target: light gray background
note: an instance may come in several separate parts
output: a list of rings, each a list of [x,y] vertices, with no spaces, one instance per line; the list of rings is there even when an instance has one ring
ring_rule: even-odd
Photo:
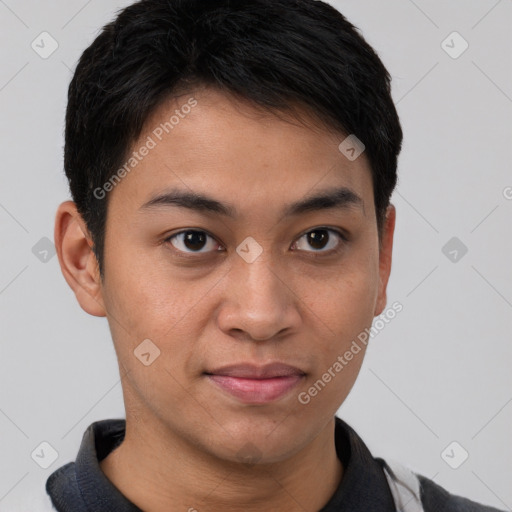
[[[361,29],[368,41],[376,48],[393,77],[393,92],[406,136],[399,167],[399,185],[393,199],[398,215],[388,305],[399,300],[405,309],[373,339],[358,382],[338,414],[356,428],[376,456],[390,457],[405,463],[455,493],[507,510],[512,508],[512,342],[512,199],[512,122],[512,0],[363,0],[340,0],[332,3]],[[59,203],[69,197],[62,164],[63,123],[68,83],[78,57],[116,10],[130,3],[110,0],[60,0],[44,1],[0,0],[0,125],[1,155],[0,222],[2,243],[0,273],[0,511],[26,510],[19,504],[33,489],[41,489],[50,472],[75,458],[85,428],[95,420],[124,416],[118,369],[106,320],[90,317],[81,310],[61,274],[56,256],[43,263],[31,251],[43,236],[53,240],[53,217]],[[37,466],[30,454],[43,441],[50,442],[60,456],[47,470]],[[42,59],[30,46],[42,31],[48,31],[60,46],[48,59]],[[470,454],[458,469],[451,469],[440,454],[454,440]],[[454,60],[440,45],[455,30],[470,44],[468,50]],[[467,245],[468,253],[454,263],[441,250],[453,236]],[[454,52],[461,48],[459,40],[447,39]],[[460,458],[459,448],[449,455]]]

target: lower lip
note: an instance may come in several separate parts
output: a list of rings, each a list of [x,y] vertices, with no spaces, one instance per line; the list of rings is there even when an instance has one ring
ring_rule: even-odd
[[[294,375],[262,379],[239,378],[235,377],[218,375],[208,375],[209,379],[222,389],[233,396],[245,403],[256,404],[263,404],[274,401],[284,396],[302,380],[303,375]]]

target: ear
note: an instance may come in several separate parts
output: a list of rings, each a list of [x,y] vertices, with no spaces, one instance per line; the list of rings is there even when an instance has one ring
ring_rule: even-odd
[[[55,222],[54,239],[57,253],[62,273],[68,284],[74,292],[81,307],[88,313],[94,316],[102,317],[106,315],[102,294],[102,289],[98,263],[93,251],[93,242],[85,223],[78,212],[75,202],[67,201],[60,205],[57,211]]]
[[[374,316],[380,315],[383,312],[387,302],[387,295],[386,293],[388,280],[391,273],[393,241],[396,216],[396,208],[391,204],[387,207],[385,222],[381,239],[379,253],[379,287],[378,294]]]

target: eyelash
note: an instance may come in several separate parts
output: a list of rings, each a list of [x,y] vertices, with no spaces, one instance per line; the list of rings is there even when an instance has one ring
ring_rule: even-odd
[[[302,234],[294,241],[292,245],[296,244],[300,239],[309,234],[316,231],[325,231],[336,234],[341,240],[334,249],[332,249],[325,251],[321,250],[303,251],[310,257],[318,257],[334,255],[340,252],[345,244],[349,241],[346,235],[337,229],[325,226],[321,226],[312,228]],[[215,240],[215,237],[207,231],[198,229],[186,229],[171,235],[164,240],[164,242],[168,243],[174,252],[181,257],[189,259],[197,259],[198,255],[203,255],[215,252],[220,252],[222,251],[193,252],[187,252],[176,248],[172,245],[171,240],[180,235],[192,232],[193,233],[202,233]]]

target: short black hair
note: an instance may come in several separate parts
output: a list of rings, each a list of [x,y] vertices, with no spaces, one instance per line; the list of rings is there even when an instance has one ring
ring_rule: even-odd
[[[348,135],[353,134],[364,143],[371,168],[376,215],[380,236],[390,198],[397,181],[397,161],[402,142],[402,131],[390,90],[390,75],[376,53],[359,32],[340,12],[322,1],[312,0],[141,0],[121,10],[82,54],[69,87],[66,117],[64,163],[72,197],[91,234],[95,254],[103,277],[103,258],[108,199],[101,199],[93,192],[105,184],[122,165],[133,143],[140,135],[148,118],[158,106],[181,91],[200,86],[212,87],[249,101],[253,105],[273,113],[294,111],[297,105],[302,105],[327,126]]]

